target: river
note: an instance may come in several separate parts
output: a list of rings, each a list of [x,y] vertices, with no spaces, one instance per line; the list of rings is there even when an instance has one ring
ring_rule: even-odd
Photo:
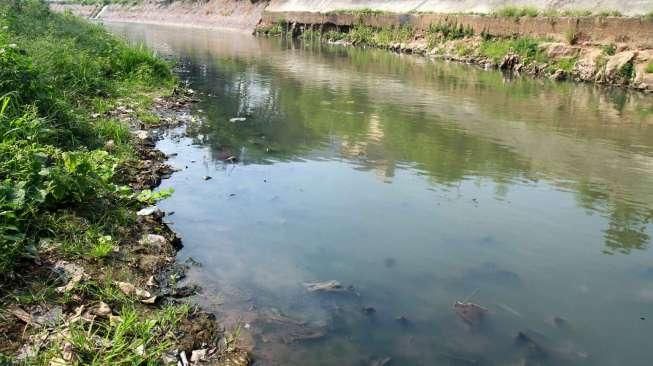
[[[613,89],[508,76],[470,66],[381,51],[256,38],[245,34],[135,24],[108,24],[112,32],[145,44],[179,61],[179,77],[198,93],[194,125],[166,132],[158,147],[173,156],[169,163],[182,169],[160,186],[174,188],[174,195],[161,203],[184,243],[178,261],[194,260],[185,282],[199,284],[204,291],[193,299],[212,312],[254,352],[257,365],[650,365],[653,354],[650,347],[653,330],[653,253],[651,246],[653,207],[653,96]],[[468,325],[453,311],[452,304],[466,299],[488,309],[480,324]],[[307,292],[305,282],[335,280],[344,287],[337,293]]]

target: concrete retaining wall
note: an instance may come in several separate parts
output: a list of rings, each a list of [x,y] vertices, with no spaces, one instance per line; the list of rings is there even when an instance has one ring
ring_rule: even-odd
[[[183,26],[213,29],[230,29],[251,32],[261,19],[263,11],[267,3],[266,1],[252,2],[248,0],[210,0],[202,2],[175,1],[170,2],[147,0],[139,4],[133,5],[111,5],[105,6],[97,18],[104,21],[127,22],[179,25]],[[50,3],[51,10],[62,12],[68,10],[77,15],[91,18],[100,12],[95,6],[61,3]]]
[[[591,10],[595,12],[615,10],[619,11],[623,14],[630,15],[644,14],[653,11],[653,0],[271,0],[266,11],[273,12],[327,12],[336,10],[369,8],[369,9],[399,13],[422,12],[453,13],[489,13],[495,10],[509,5],[534,7],[539,9],[574,10]]]
[[[563,42],[569,34],[576,34],[580,42],[586,41],[603,44],[612,43],[621,43],[640,48],[653,48],[653,20],[637,17],[558,17],[554,18],[540,17],[511,18],[475,15],[437,14],[381,14],[361,16],[344,14],[324,14],[312,12],[274,12],[267,9],[263,15],[263,23],[273,23],[279,21],[295,22],[299,24],[331,24],[339,26],[350,26],[361,23],[377,27],[410,25],[419,30],[425,30],[430,24],[446,22],[464,25],[473,28],[476,34],[484,32],[497,36],[526,35],[537,37],[549,37]]]

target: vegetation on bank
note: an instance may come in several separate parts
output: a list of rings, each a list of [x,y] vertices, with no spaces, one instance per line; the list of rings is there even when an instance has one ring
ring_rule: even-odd
[[[542,9],[532,6],[514,6],[510,5],[499,8],[489,13],[466,12],[458,13],[451,13],[457,15],[467,15],[488,16],[512,18],[531,17],[622,17],[628,17],[617,10],[605,10],[595,11],[588,9]],[[324,12],[325,15],[345,15],[362,17],[397,14],[392,12],[368,8],[361,8],[357,9],[337,9],[332,11]],[[653,19],[653,11],[639,16],[649,20]],[[431,14],[428,12],[414,11],[415,14]],[[112,1],[110,0],[79,0],[82,1]]]
[[[6,362],[16,350],[16,342],[24,342],[37,327],[17,326],[15,307],[52,306],[75,307],[81,301],[86,304],[108,304],[114,311],[110,321],[70,323],[62,334],[47,343],[37,353],[22,360],[28,364],[52,364],[66,358],[66,344],[73,349],[66,361],[76,364],[133,364],[156,363],[172,344],[174,327],[190,312],[188,306],[172,306],[161,309],[144,309],[135,297],[123,294],[112,280],[112,270],[102,269],[102,277],[88,280],[61,294],[54,289],[62,283],[53,279],[50,271],[38,265],[39,261],[66,260],[77,263],[95,264],[98,268],[116,268],[116,274],[124,275],[124,262],[113,262],[112,255],[118,247],[132,243],[137,209],[154,198],[134,191],[126,183],[138,159],[128,126],[108,112],[119,106],[129,106],[140,121],[155,121],[149,109],[154,97],[170,92],[176,83],[169,64],[144,47],[128,45],[97,26],[70,15],[50,13],[46,3],[35,0],[14,0],[0,4],[0,331],[0,363]],[[58,334],[58,329],[47,334]]]
[[[369,26],[360,22],[352,26],[333,27],[323,33],[314,26],[299,25],[292,26],[283,22],[278,22],[267,27],[259,28],[256,32],[271,36],[280,36],[286,34],[292,29],[293,36],[297,36],[306,40],[317,40],[363,46],[430,54],[491,66],[503,68],[509,70],[514,68],[537,76],[549,76],[558,80],[575,77],[579,63],[578,49],[571,47],[578,43],[580,36],[573,31],[566,35],[567,47],[551,39],[526,36],[500,37],[484,32],[475,35],[474,29],[452,20],[431,24],[424,30],[416,30],[409,25],[380,27]],[[617,45],[610,43],[598,47],[601,52],[595,60],[591,73],[592,81],[596,77],[614,84],[630,85],[636,77],[636,68],[633,59],[628,60],[615,71],[612,67],[609,74],[604,73],[609,59],[617,53]],[[560,48],[550,55],[549,47]],[[650,73],[651,65],[645,65],[645,70]],[[587,59],[582,67],[587,68]]]

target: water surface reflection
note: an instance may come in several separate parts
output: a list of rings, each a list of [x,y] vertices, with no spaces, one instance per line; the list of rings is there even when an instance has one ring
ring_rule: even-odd
[[[653,196],[653,97],[568,83],[506,78],[501,74],[465,66],[377,51],[323,47],[219,33],[117,24],[114,31],[145,42],[181,60],[180,76],[203,95],[195,111],[201,122],[162,142],[161,148],[179,154],[172,162],[186,168],[164,184],[177,191],[163,206],[177,212],[174,225],[184,238],[185,248],[180,255],[200,259],[205,266],[190,273],[206,289],[200,301],[232,322],[250,326],[245,333],[263,364],[332,365],[372,364],[390,356],[399,365],[450,364],[539,364],[648,365],[647,338],[652,329],[647,318],[653,302],[653,258],[649,249]],[[479,290],[473,299],[491,310],[483,329],[468,329],[451,310],[451,304]],[[325,296],[307,293],[302,282],[331,279],[353,286],[356,294]],[[520,333],[539,345],[523,344]],[[373,315],[360,309],[374,307]]]

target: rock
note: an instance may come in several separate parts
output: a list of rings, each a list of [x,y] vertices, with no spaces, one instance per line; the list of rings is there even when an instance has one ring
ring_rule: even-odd
[[[138,242],[143,246],[150,248],[157,252],[163,251],[165,249],[169,246],[168,242],[166,238],[160,235],[156,234],[147,234]]]
[[[56,262],[52,270],[59,275],[62,280],[67,282],[67,284],[63,286],[55,288],[56,292],[61,293],[69,292],[86,276],[83,268],[75,264],[61,260]]]
[[[112,310],[109,306],[109,305],[103,302],[101,302],[95,306],[90,310],[92,314],[96,315],[100,317],[108,317],[111,313],[112,315]]]
[[[564,70],[560,69],[559,69],[555,71],[550,77],[551,80],[560,81],[565,80],[567,76],[567,74]]]
[[[400,324],[405,326],[410,324],[410,321],[406,316],[402,315],[397,317],[394,320]]]
[[[154,276],[150,276],[147,281],[146,286],[151,287],[158,287],[158,284]]]
[[[131,283],[116,281],[113,283],[115,283],[123,293],[129,296],[135,296],[141,299],[147,299],[153,297],[148,291],[138,288]]]
[[[206,181],[212,179],[212,177],[210,176],[204,176],[203,179],[204,180]]]
[[[74,357],[73,346],[70,342],[65,342],[62,346],[62,359],[68,362],[72,361],[73,357]]]
[[[35,323],[42,325],[49,326],[55,326],[59,321],[59,320],[63,318],[63,310],[61,306],[54,306],[46,312],[40,315],[31,314]]]
[[[27,324],[32,324],[33,320],[31,315],[21,308],[17,306],[13,306],[8,309],[9,312],[17,318]]]
[[[310,292],[341,292],[346,290],[344,288],[338,281],[333,280],[329,281],[319,282],[314,282],[304,283],[305,288]]]
[[[366,315],[372,315],[376,313],[376,309],[375,308],[370,306],[367,306],[362,308],[362,312]]]
[[[188,257],[184,262],[189,265],[192,266],[202,267],[202,263],[196,260],[192,257]]]
[[[197,350],[193,350],[191,354],[191,358],[190,359],[191,363],[199,363],[200,361],[204,361],[206,358],[207,353],[207,349],[201,349]]]
[[[151,216],[158,219],[159,218],[163,217],[164,215],[163,211],[155,205],[153,206],[145,207],[137,212],[137,216],[141,216],[142,217],[147,216]]]
[[[143,130],[136,130],[138,131],[134,131],[133,134],[137,139],[143,142],[150,141],[152,140],[152,137],[149,131]]]
[[[553,42],[548,43],[542,43],[539,48],[546,53],[549,58],[556,59],[564,57],[577,57],[581,51],[581,47],[571,45],[563,43]]]
[[[485,315],[488,311],[487,309],[479,305],[470,302],[466,302],[456,301],[453,306],[455,313],[464,321],[468,324],[472,326],[478,326],[482,321]]]
[[[614,81],[620,78],[620,74],[626,65],[632,62],[636,55],[635,51],[625,51],[617,54],[609,58],[606,64],[605,69],[605,76],[607,80]]]
[[[520,59],[519,55],[515,54],[507,54],[503,59],[499,65],[500,70],[512,70],[515,66],[516,65],[520,64]]]

